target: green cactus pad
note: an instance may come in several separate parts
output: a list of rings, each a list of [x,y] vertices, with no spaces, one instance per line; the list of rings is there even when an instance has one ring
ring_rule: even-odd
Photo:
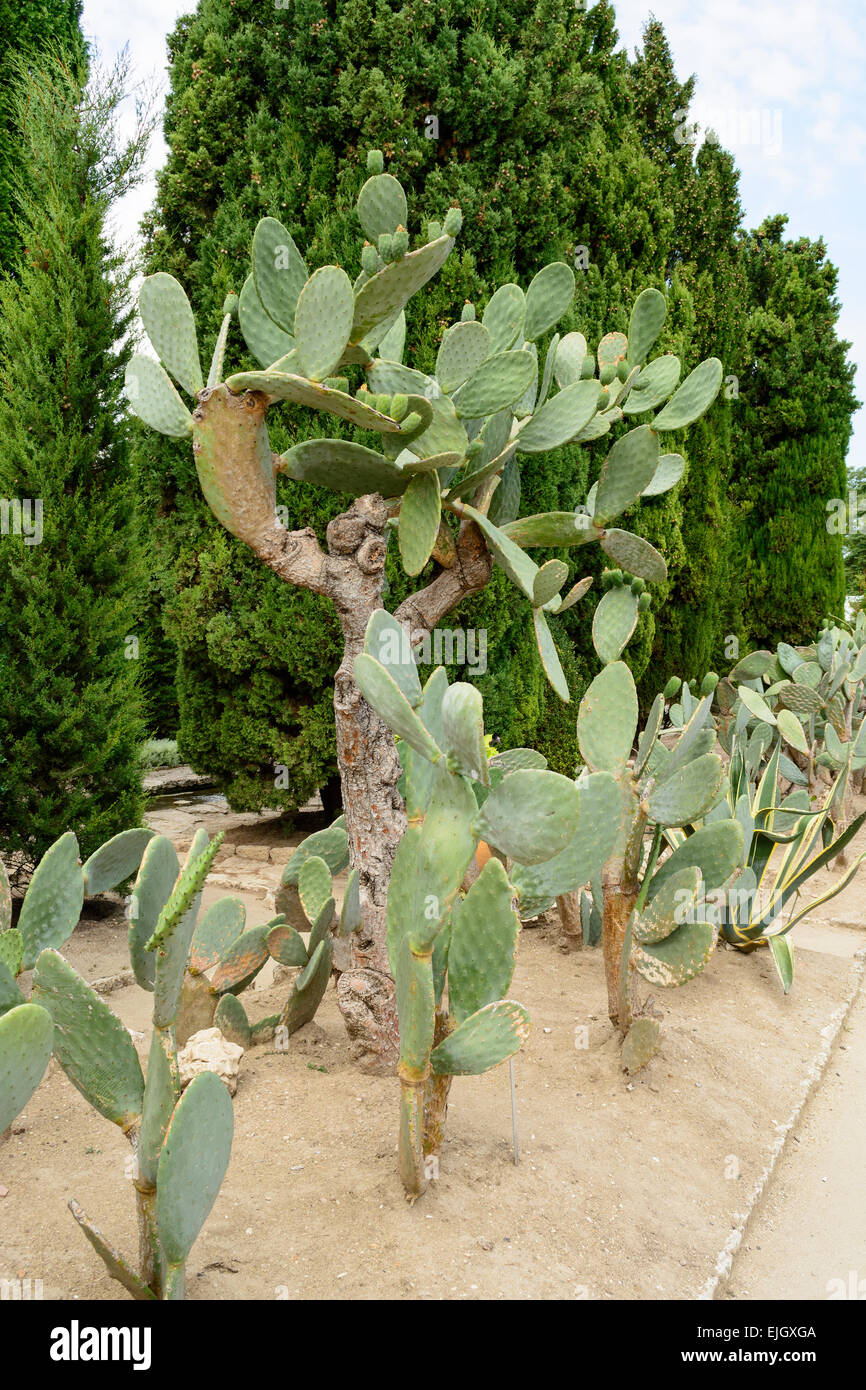
[[[775,717],[763,697],[750,687],[743,685],[739,685],[737,693],[742,703],[752,716],[772,726],[776,723]]]
[[[708,753],[684,764],[651,791],[647,803],[651,817],[655,822],[664,826],[683,826],[701,818],[716,801],[725,780],[725,770],[720,758],[716,754]]]
[[[488,764],[484,742],[483,715],[483,702],[481,694],[476,687],[464,682],[456,682],[447,689],[441,705],[441,719],[445,750],[456,757],[466,775],[486,786],[490,784]]]
[[[319,942],[308,963],[297,977],[294,988],[280,1017],[280,1024],[290,1035],[312,1019],[325,993],[331,972],[333,949],[330,938]]]
[[[387,265],[363,285],[355,297],[355,309],[351,340],[355,344],[368,337],[375,328],[391,318],[386,331],[390,331],[397,316],[414,294],[424,286],[441,267],[454,245],[453,237],[442,236],[418,249]]]
[[[539,408],[517,436],[519,452],[530,453],[543,452],[557,448],[575,438],[595,414],[600,387],[596,380],[578,380],[555,395]]]
[[[499,353],[486,359],[469,378],[461,388],[455,404],[458,416],[471,419],[485,417],[498,412],[518,401],[532,381],[537,369],[537,361],[531,353],[520,350]]]
[[[275,400],[283,400],[329,413],[349,421],[360,428],[375,430],[380,433],[401,434],[400,424],[346,393],[329,388],[292,373],[274,371],[236,373],[227,379],[225,384],[235,395],[250,390],[263,392]]]
[[[729,674],[728,679],[736,683],[760,678],[772,665],[774,660],[774,653],[760,649],[745,655],[734,667]]]
[[[423,695],[416,662],[410,646],[409,626],[405,627],[383,608],[374,612],[369,619],[365,633],[364,650],[389,672],[410,704],[415,708],[420,702]]]
[[[161,1245],[166,1259],[172,1264],[183,1264],[213,1206],[229,1164],[234,1127],[232,1102],[226,1087],[215,1073],[205,1071],[195,1077],[179,1100],[169,1126],[159,1161],[157,1184],[157,1221]]]
[[[699,867],[692,865],[681,868],[667,878],[653,900],[633,922],[634,940],[639,944],[652,945],[666,938],[692,915],[702,882]]]
[[[566,678],[544,612],[542,608],[533,608],[533,620],[538,650],[545,674],[555,692],[564,703],[570,703],[570,695]]]
[[[21,973],[23,953],[23,939],[19,930],[11,927],[8,929],[0,932],[0,964],[4,967],[13,981],[16,976]],[[3,1009],[2,1000],[0,1000],[0,1013]],[[21,1001],[16,999],[16,1003]]]
[[[417,955],[412,952],[407,936],[398,944],[395,975],[396,995],[399,1023],[401,1066],[411,1072],[421,1073],[425,1070],[432,1046],[434,1033],[434,986],[431,953]]]
[[[489,760],[490,769],[500,769],[506,774],[521,769],[543,769],[547,767],[547,761],[543,754],[534,749],[526,748],[513,748],[499,753]]]
[[[154,835],[152,830],[146,828],[132,829],[119,833],[96,850],[83,865],[85,892],[88,896],[110,891],[138,872],[142,857],[147,845]]]
[[[629,668],[621,660],[608,664],[593,680],[581,701],[577,723],[577,734],[581,755],[588,766],[595,771],[619,772],[630,757],[638,722],[638,704],[636,688]]]
[[[342,938],[346,938],[358,929],[362,922],[360,898],[360,884],[359,871],[357,867],[351,870],[348,876],[340,913],[337,935]]]
[[[438,476],[434,473],[422,472],[412,476],[403,498],[399,516],[398,533],[400,554],[405,572],[412,577],[420,574],[430,558],[438,534],[441,517],[441,496]]]
[[[250,273],[243,286],[239,297],[238,318],[242,334],[249,350],[263,367],[269,367],[284,358],[294,350],[294,340],[292,336],[278,327],[264,309],[255,286],[254,276]],[[291,323],[295,317],[293,305]]]
[[[300,868],[298,879],[298,889],[302,906],[309,922],[314,923],[331,896],[331,874],[325,861],[317,856],[312,856],[305,861]]]
[[[405,344],[406,328],[406,321],[405,312],[401,311],[391,328],[381,338],[378,344],[378,351],[383,358],[395,363],[401,362]]]
[[[484,1072],[513,1056],[529,1035],[529,1016],[523,1006],[511,1000],[500,1000],[485,1007],[467,1018],[432,1051],[431,1058],[432,1071],[438,1075],[476,1075]]]
[[[648,542],[641,537],[617,528],[609,528],[601,538],[600,543],[602,550],[619,565],[633,575],[655,583],[662,583],[667,578],[667,565],[662,555]]]
[[[308,956],[313,955],[320,941],[326,938],[334,921],[335,915],[335,900],[329,896],[321,905],[317,914],[311,919],[311,928],[308,943]]]
[[[538,607],[543,607],[554,599],[558,594],[568,577],[568,566],[557,558],[547,562],[540,568],[535,576],[533,588],[533,606]]]
[[[212,987],[219,995],[228,992],[239,993],[253,980],[269,958],[267,939],[272,923],[247,929],[230,947],[211,978]]]
[[[0,1016],[0,1136],[5,1131],[28,1102],[42,1080],[52,1049],[53,1025],[50,1013],[38,1003],[22,1003]]]
[[[146,950],[146,943],[153,934],[161,912],[168,900],[180,872],[178,857],[170,840],[163,836],[156,836],[146,846],[130,901],[130,924],[128,936],[131,963],[138,986],[151,992],[154,984],[155,960],[153,952]]]
[[[146,950],[164,949],[181,922],[186,922],[191,908],[200,896],[201,888],[224,838],[224,832],[220,832],[210,843],[206,834],[201,828],[196,833],[181,872],[166,903],[160,913],[155,929],[145,945]]]
[[[623,586],[610,589],[602,597],[595,611],[592,627],[592,641],[600,660],[605,664],[618,660],[636,628],[638,617],[638,599],[630,588]]]
[[[586,515],[573,512],[553,512],[520,518],[504,526],[500,534],[519,547],[562,547],[586,544],[599,538],[603,533],[594,527]]]
[[[98,1112],[125,1131],[136,1122],[141,1112],[144,1093],[144,1081],[136,1051],[129,1033],[105,1002],[55,950],[46,950],[39,956],[34,975],[34,999],[48,1010],[54,1022],[53,1050],[66,1075]]]
[[[443,337],[436,360],[435,375],[442,390],[448,395],[461,386],[472,376],[491,353],[491,336],[487,328],[480,322],[473,320],[458,323],[447,330]]]
[[[661,403],[668,399],[676,388],[681,374],[681,361],[675,354],[666,354],[649,362],[637,376],[627,397],[623,400],[621,408],[625,417],[656,409]]]
[[[512,283],[506,283],[497,289],[487,304],[481,320],[490,335],[490,354],[497,354],[512,348],[521,333],[525,316],[525,297],[520,287]]]
[[[584,335],[578,332],[569,332],[562,337],[558,343],[553,371],[560,391],[581,380],[583,363],[587,355],[587,344]]]
[[[712,892],[724,886],[740,864],[744,838],[742,825],[737,820],[722,820],[701,827],[686,839],[658,868],[651,881],[646,901],[650,905],[669,879],[683,868],[694,865],[700,870],[706,892]]]
[[[807,685],[791,682],[782,685],[778,693],[778,699],[782,706],[796,714],[806,718],[818,713],[824,708],[824,701],[818,693]]]
[[[78,859],[78,843],[74,832],[68,831],[49,848],[34,871],[19,914],[18,927],[23,943],[22,968],[32,970],[41,951],[46,948],[60,948],[69,939],[79,920],[84,897],[84,878]]]
[[[621,1061],[623,1069],[631,1076],[635,1074],[645,1066],[659,1050],[660,1044],[661,1029],[659,1021],[649,1017],[640,1017],[632,1023],[624,1040],[621,1052]]]
[[[99,1230],[73,1198],[68,1203],[68,1208],[89,1242],[99,1255],[111,1276],[118,1282],[138,1301],[156,1301],[156,1294],[142,1281],[116,1249],[107,1242]]]
[[[160,364],[140,354],[135,354],[125,368],[125,394],[131,410],[140,419],[151,428],[170,437],[182,438],[191,434],[193,430],[192,416]]]
[[[246,920],[246,908],[239,898],[224,897],[212,904],[202,915],[197,924],[190,949],[188,968],[195,973],[200,973],[216,965],[243,932]]]
[[[152,1029],[142,1109],[142,1120],[137,1149],[139,1175],[147,1183],[156,1184],[159,1157],[168,1125],[180,1095],[180,1090],[175,1041],[169,1032]]]
[[[357,214],[366,238],[375,244],[383,233],[393,234],[400,227],[406,228],[408,223],[408,207],[405,193],[399,181],[391,175],[379,172],[373,175],[361,188],[356,204]]]
[[[574,585],[563,600],[558,611],[560,614],[578,602],[588,591],[591,587],[593,581],[592,576],[587,576]]]
[[[648,288],[639,295],[633,306],[629,322],[628,341],[629,358],[632,363],[639,364],[644,361],[650,348],[657,338],[665,322],[667,307],[665,297],[657,289]]]
[[[363,696],[389,727],[417,752],[433,763],[441,757],[441,751],[388,671],[376,661],[365,653],[360,653],[354,660],[354,677]]]
[[[671,987],[680,985],[691,979],[703,969],[713,952],[716,939],[715,929],[708,923],[684,924],[663,940],[652,946],[645,946],[638,943],[633,944],[631,957],[634,968],[651,984],[662,987]]]
[[[306,947],[297,930],[284,924],[277,924],[268,932],[266,943],[269,954],[282,965],[292,967],[302,967],[307,964],[308,956]]]
[[[251,1046],[251,1027],[242,1003],[234,994],[224,994],[220,999],[214,1017],[214,1024],[228,1041],[240,1046],[246,1050]]]
[[[428,807],[434,779],[434,767],[426,758],[418,755],[413,749],[402,746],[400,753],[405,769],[405,795],[407,814],[411,818],[423,815]],[[445,737],[442,719],[442,705],[448,684],[444,668],[438,666],[430,676],[424,687],[421,701],[417,708],[419,717],[440,748],[444,746]]]
[[[674,487],[682,478],[685,468],[685,461],[681,455],[673,453],[661,456],[655,473],[649,484],[643,490],[642,496],[647,497],[660,495]]]
[[[448,966],[449,998],[450,1011],[458,1025],[476,1011],[506,996],[513,976],[520,921],[512,906],[514,890],[500,861],[491,857],[485,865],[464,899],[452,910]]]
[[[309,277],[309,271],[288,230],[276,219],[268,217],[261,220],[257,225],[252,244],[252,261],[256,293],[264,311],[276,325],[288,335],[292,333],[297,302],[302,289]]]
[[[504,778],[491,792],[480,811],[477,822],[479,836],[507,856],[529,865],[540,863],[565,849],[575,832],[579,811],[579,794],[573,781],[555,772],[529,769],[515,771]]]
[[[414,879],[412,907],[402,927],[415,951],[424,952],[431,948],[436,936],[448,917],[476,848],[478,838],[473,821],[476,809],[476,799],[466,779],[452,775],[441,762],[435,768],[430,798],[410,875]],[[389,941],[400,932],[400,924],[395,927],[390,910],[388,916]]]
[[[144,278],[139,295],[139,311],[147,334],[160,360],[175,379],[190,395],[195,396],[202,388],[204,383],[199,357],[194,316],[185,292],[177,280],[170,275],[161,272]]]
[[[285,867],[281,876],[281,884],[297,884],[301,866],[309,858],[315,855],[321,857],[327,865],[332,875],[337,875],[343,872],[349,863],[349,848],[344,816],[340,815],[330,826],[307,837],[295,850]]]
[[[400,465],[402,472],[411,475],[423,472],[437,472],[441,470],[455,470],[463,461],[463,455],[454,451],[432,455],[428,457],[405,458]]]
[[[284,473],[296,481],[309,482],[359,497],[375,491],[386,497],[400,496],[407,488],[410,478],[380,453],[349,441],[319,438],[303,442],[290,448],[281,457]]]
[[[631,430],[613,445],[606,458],[598,481],[593,519],[596,526],[602,527],[618,516],[638,499],[655,474],[659,460],[659,444],[657,435],[648,425]]]
[[[303,288],[297,302],[294,323],[294,336],[302,374],[314,381],[319,381],[332,374],[340,361],[351,332],[354,315],[354,297],[351,283],[344,270],[335,266],[326,266],[315,271]]]
[[[402,364],[378,357],[374,360],[366,370],[366,383],[370,393],[418,395],[434,397],[438,388],[434,378]]]
[[[803,754],[809,754],[809,744],[801,723],[796,714],[786,708],[777,711],[776,718],[777,725],[786,742]]]
[[[722,384],[723,368],[720,360],[713,357],[701,362],[688,376],[653,422],[653,429],[657,431],[682,429],[702,416],[714,401]]]
[[[521,491],[521,479],[520,468],[513,451],[508,457],[497,487],[488,508],[488,515],[491,522],[500,528],[517,518],[520,509]]]
[[[538,396],[539,382],[538,349],[534,342],[524,343],[522,351],[532,357],[533,367],[532,374],[524,392],[511,406],[512,413],[519,421],[531,414],[535,410]]]
[[[470,505],[466,505],[463,510],[483,532],[494,560],[531,602],[535,578],[538,568],[534,562],[505,530],[501,530],[492,524],[489,519]]]
[[[122,1255],[105,1239],[100,1230],[90,1219],[78,1203],[72,1198],[67,1204],[69,1210],[88,1241],[101,1258],[110,1276],[124,1287],[136,1301],[157,1301],[157,1296],[133,1270]]]
[[[526,904],[551,900],[580,888],[596,875],[612,853],[619,835],[622,806],[621,794],[616,780],[607,771],[592,774],[578,786],[579,812],[576,829],[566,847],[558,854],[533,866],[517,862],[513,865],[510,876],[519,897],[521,912],[526,915]]]
[[[712,704],[712,693],[702,699],[695,708],[683,730],[675,747],[671,752],[664,765],[656,774],[660,781],[665,781],[687,762],[704,752],[710,752],[715,743],[715,733],[713,725],[708,732],[705,727],[709,718]],[[710,735],[707,748],[701,748],[701,739],[707,731]]]
[[[418,888],[417,859],[423,827],[419,824],[410,822],[396,849],[388,889],[386,916],[387,944],[390,972],[395,978],[399,953],[417,914],[416,896]]]
[[[562,262],[552,262],[541,269],[532,280],[526,292],[525,317],[523,330],[526,340],[536,340],[547,332],[569,311],[574,295],[575,282],[573,272],[569,266]]]

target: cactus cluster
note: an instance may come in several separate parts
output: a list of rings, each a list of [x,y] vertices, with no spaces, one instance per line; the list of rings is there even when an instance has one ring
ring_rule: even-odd
[[[159,857],[163,872],[159,883],[151,873],[130,930],[131,959],[137,980],[154,994],[153,1025],[146,1080],[130,1034],[101,997],[58,953],[59,929],[42,938],[34,972],[33,1003],[12,1008],[0,1022],[0,1056],[5,1066],[12,1032],[20,1049],[25,1033],[32,1051],[40,1057],[48,1043],[69,1079],[99,1113],[117,1125],[130,1140],[135,1158],[139,1237],[139,1270],[115,1250],[74,1200],[69,1203],[73,1216],[114,1277],[137,1299],[183,1298],[185,1260],[213,1204],[228,1165],[233,1131],[232,1104],[224,1084],[212,1073],[199,1074],[181,1095],[175,1029],[185,967],[200,903],[201,887],[222,837],[209,844],[203,830],[197,833],[182,871],[164,850],[166,842],[148,832],[130,831],[105,845],[83,868],[69,858],[73,846],[53,847],[38,866],[29,890],[49,905],[46,921],[53,921],[52,904],[70,903],[80,894],[82,878],[98,891],[129,877],[144,854],[135,887],[138,892],[145,864]]]
[[[408,827],[396,854],[387,896],[388,959],[396,982],[400,1030],[400,1095],[399,1169],[408,1199],[413,1200],[423,1191],[442,1142],[449,1089],[453,1075],[482,1073],[516,1053],[529,1030],[526,1009],[508,997],[520,925],[514,905],[517,892],[506,866],[517,857],[531,865],[565,849],[575,830],[578,812],[578,790],[569,779],[539,767],[517,765],[535,759],[503,755],[488,759],[484,736],[482,698],[476,688],[465,683],[448,684],[443,667],[436,668],[422,689],[411,654],[403,660],[402,630],[391,616],[380,610],[368,624],[364,651],[355,658],[355,678],[366,699],[397,735],[403,766]]]
[[[289,231],[272,217],[261,220],[253,238],[252,269],[238,298],[237,313],[246,344],[263,368],[218,379],[231,314],[227,315],[204,391],[192,313],[180,284],[164,273],[147,278],[139,300],[143,325],[166,369],[139,354],[127,370],[127,393],[134,412],[162,433],[192,436],[201,488],[216,517],[255,549],[274,522],[276,473],[357,496],[376,492],[392,502],[402,563],[408,575],[420,575],[432,558],[445,569],[457,562],[452,530],[462,522],[477,525],[492,556],[531,604],[541,659],[551,684],[564,701],[570,696],[547,618],[568,608],[587,590],[585,580],[562,594],[569,568],[559,559],[537,567],[526,550],[598,542],[612,559],[645,581],[665,578],[665,560],[646,540],[612,525],[636,500],[663,492],[680,481],[685,466],[681,455],[660,453],[659,435],[689,425],[709,408],[722,382],[721,362],[704,361],[680,384],[680,361],[671,354],[645,360],[665,321],[666,298],[653,288],[637,296],[627,334],[609,332],[591,355],[582,333],[553,334],[541,365],[538,344],[570,310],[574,294],[574,272],[559,261],[545,266],[525,289],[508,282],[494,292],[479,320],[471,303],[443,336],[434,371],[428,375],[403,364],[406,302],[443,266],[461,226],[457,207],[428,227],[428,240],[409,251],[407,201],[400,183],[385,171],[380,151],[372,151],[356,210],[365,239],[356,281],[335,265],[309,272]],[[519,519],[521,456],[597,439],[626,417],[655,413],[613,444],[585,508]],[[276,459],[270,453],[263,411],[244,424],[246,443],[257,463],[237,470],[237,420],[202,407],[216,394],[232,397],[254,392],[268,407],[281,401],[309,406],[381,434],[381,449],[325,438],[302,441]],[[200,402],[192,414],[183,403],[170,377]],[[363,382],[352,395],[346,373],[361,372]]]

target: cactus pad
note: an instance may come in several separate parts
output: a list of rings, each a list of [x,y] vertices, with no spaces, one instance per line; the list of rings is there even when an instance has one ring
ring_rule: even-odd
[[[467,1018],[432,1051],[431,1058],[432,1071],[438,1075],[473,1075],[483,1073],[516,1053],[529,1034],[529,1016],[520,1004],[510,1000],[500,1000],[485,1007]]]
[[[339,363],[350,336],[354,314],[354,297],[351,283],[345,271],[335,266],[324,266],[316,271],[305,285],[298,298],[294,323],[295,342],[302,374],[314,381],[320,381],[331,374]]]
[[[635,942],[632,947],[632,961],[635,968],[650,984],[662,987],[671,987],[683,984],[701,971],[709,959],[715,946],[716,930],[708,923],[690,923],[682,926],[661,941],[653,945],[645,945]]]
[[[361,189],[357,199],[356,210],[362,228],[369,241],[375,244],[383,233],[393,234],[401,226],[405,228],[408,222],[408,210],[405,192],[398,180],[389,174],[378,172],[368,179]]]
[[[448,687],[441,705],[441,719],[445,750],[456,757],[465,775],[486,785],[490,783],[488,764],[484,742],[482,696],[476,687],[464,682],[456,682]]]
[[[502,410],[518,401],[532,381],[537,370],[537,361],[531,353],[524,351],[506,351],[490,357],[479,366],[461,388],[455,403],[458,416],[469,419],[486,417]]]
[[[681,455],[674,453],[660,456],[657,469],[650,482],[643,490],[642,496],[647,497],[659,495],[673,488],[682,478],[685,468],[685,461]]]
[[[581,756],[592,770],[619,772],[630,756],[638,722],[638,705],[636,688],[629,668],[621,660],[609,664],[594,678],[581,701],[577,723],[577,733]]]
[[[450,1012],[458,1024],[481,1008],[502,998],[507,994],[513,976],[520,921],[512,907],[514,890],[500,861],[492,857],[486,863],[464,899],[452,911],[448,966]]]
[[[53,1050],[66,1075],[98,1112],[126,1131],[140,1116],[144,1092],[144,1080],[136,1051],[129,1033],[105,1002],[56,951],[46,950],[39,957],[34,976],[34,998],[48,1010],[54,1022]]]
[[[442,236],[387,265],[363,285],[355,296],[355,307],[351,341],[357,343],[368,338],[372,331],[390,318],[389,331],[398,314],[412,297],[440,268],[450,253],[454,243],[452,237]]]
[[[84,878],[78,859],[78,843],[74,833],[69,830],[49,848],[34,871],[19,914],[18,927],[23,943],[22,965],[24,970],[32,969],[41,951],[46,948],[60,948],[68,940],[79,920],[84,897]]]
[[[592,627],[592,641],[600,660],[605,664],[618,660],[637,626],[638,612],[638,600],[631,588],[624,585],[609,589],[602,597],[595,611]]]
[[[168,900],[180,872],[178,857],[170,840],[163,836],[156,836],[146,846],[130,901],[130,924],[128,936],[131,963],[138,985],[145,990],[153,990],[155,963],[155,956],[145,946],[154,931],[161,912]]]
[[[441,751],[388,671],[376,661],[365,653],[360,653],[354,660],[354,674],[356,682],[364,698],[397,735],[403,738],[409,746],[433,763],[441,757]]]
[[[570,308],[574,295],[575,284],[573,270],[563,262],[552,262],[545,266],[535,275],[526,292],[525,319],[523,329],[525,338],[529,340],[538,339],[557,323]]]
[[[517,437],[519,452],[528,453],[543,452],[557,448],[575,438],[595,415],[600,387],[596,380],[579,380],[565,388],[539,407]]]
[[[243,934],[246,918],[246,908],[239,898],[224,897],[211,905],[200,917],[192,941],[188,964],[191,972],[200,973],[217,964],[231,946]]]
[[[623,1043],[621,1054],[621,1065],[631,1077],[646,1065],[659,1050],[661,1029],[658,1021],[649,1017],[640,1017],[633,1022]]]
[[[441,497],[439,480],[437,474],[425,471],[412,476],[404,496],[399,516],[398,534],[400,554],[405,572],[412,577],[420,574],[430,558],[438,534],[441,516]]]
[[[242,1003],[235,995],[227,993],[220,998],[214,1017],[214,1024],[228,1041],[240,1046],[246,1050],[250,1047],[251,1037],[251,1027]]]
[[[161,272],[144,278],[139,295],[139,311],[146,331],[156,353],[171,375],[190,395],[195,396],[202,388],[204,384],[199,357],[194,317],[186,294],[177,280],[170,275]]]
[[[525,297],[520,287],[512,283],[506,283],[497,289],[487,304],[481,320],[490,335],[490,354],[498,354],[511,348],[521,333],[525,316]]]
[[[436,360],[435,375],[442,390],[449,395],[467,381],[491,353],[491,338],[488,329],[480,322],[474,320],[458,323],[447,330],[443,337]]]
[[[302,289],[310,274],[288,230],[276,219],[268,217],[259,221],[254,235],[252,249],[253,273],[257,296],[267,316],[287,335],[292,334],[297,302]]]
[[[0,1016],[0,1134],[4,1132],[28,1102],[41,1081],[51,1054],[53,1028],[51,1014],[37,1003],[22,1003]]]
[[[215,1201],[229,1164],[234,1125],[232,1104],[225,1084],[213,1072],[202,1072],[194,1078],[177,1104],[168,1129],[159,1161],[157,1184],[157,1220],[161,1244],[167,1260],[172,1264],[182,1264],[186,1259]]]
[[[653,429],[657,431],[681,429],[692,423],[703,415],[716,398],[722,382],[723,368],[719,359],[713,357],[701,362],[688,376],[653,422]]]
[[[597,526],[603,526],[618,516],[638,499],[655,474],[659,459],[659,445],[657,433],[647,425],[631,430],[613,445],[603,464],[597,487],[593,520]]]
[[[388,671],[412,706],[416,707],[421,701],[422,691],[417,665],[411,650],[409,630],[383,608],[372,614],[365,631],[364,650]]]
[[[647,803],[651,817],[658,824],[665,826],[679,826],[691,823],[705,815],[718,797],[725,779],[725,770],[720,758],[711,752],[685,763],[650,792]]]
[[[119,833],[96,850],[85,863],[82,869],[86,895],[94,895],[108,891],[123,883],[138,871],[144,851],[155,833],[146,828],[136,828]]]
[[[477,824],[479,836],[506,855],[524,864],[537,864],[563,851],[575,832],[579,811],[578,789],[571,780],[555,772],[529,769],[515,771],[504,778],[491,792],[480,811]]]
[[[617,528],[609,528],[601,538],[600,543],[602,550],[621,567],[633,575],[655,583],[662,583],[667,578],[667,566],[663,557],[651,544],[641,537]]]
[[[286,475],[295,480],[317,484],[338,492],[346,492],[358,497],[375,491],[386,497],[400,496],[407,488],[410,478],[380,453],[349,441],[318,438],[305,441],[288,449],[281,457],[282,468]]]
[[[629,322],[628,341],[629,360],[638,365],[644,361],[650,348],[657,338],[664,324],[667,308],[664,295],[654,288],[648,288],[638,296],[633,306]]]
[[[238,307],[238,319],[244,339],[250,351],[263,367],[268,367],[282,359],[294,349],[294,340],[290,333],[281,329],[265,311],[256,289],[254,276],[250,274],[242,287]],[[292,324],[294,310],[292,305]]]

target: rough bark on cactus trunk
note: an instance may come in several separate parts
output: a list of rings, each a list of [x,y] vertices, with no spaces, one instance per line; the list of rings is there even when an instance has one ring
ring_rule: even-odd
[[[193,448],[203,493],[220,521],[284,580],[332,599],[339,617],[346,647],[336,676],[334,700],[338,761],[352,866],[359,869],[362,925],[350,940],[351,960],[338,982],[338,1000],[358,1063],[368,1071],[394,1071],[398,1055],[398,1025],[394,985],[388,970],[385,923],[387,889],[395,851],[405,828],[405,814],[397,786],[401,770],[392,733],[364,701],[353,679],[353,661],[362,648],[368,619],[382,604],[388,510],[380,495],[364,495],[328,525],[326,553],[311,528],[289,533],[277,518],[275,479],[283,461],[270,453],[265,423],[270,399],[259,390],[235,394],[223,385],[201,391],[193,418]],[[480,532],[471,520],[461,521],[451,565],[403,603],[395,615],[418,641],[465,597],[481,590],[491,577],[492,561]]]

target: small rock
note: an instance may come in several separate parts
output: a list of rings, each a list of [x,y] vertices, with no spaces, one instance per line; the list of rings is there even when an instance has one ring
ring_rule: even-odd
[[[5,1198],[8,1194],[9,1189],[1,1184],[0,1186],[0,1199]]]
[[[205,1071],[212,1071],[224,1081],[231,1095],[236,1093],[239,1062],[244,1050],[240,1045],[227,1041],[218,1028],[209,1028],[193,1034],[178,1055],[181,1088],[185,1088],[195,1076]]]

